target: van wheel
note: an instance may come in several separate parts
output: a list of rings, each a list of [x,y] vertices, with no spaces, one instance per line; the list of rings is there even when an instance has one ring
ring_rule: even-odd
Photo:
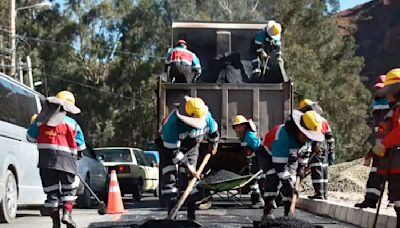
[[[85,187],[84,188],[83,194],[78,196],[77,203],[77,205],[81,208],[91,208],[91,194],[89,190]],[[88,185],[90,182],[90,178],[88,174],[85,179],[85,181]]]
[[[8,169],[5,178],[4,186],[5,188],[5,193],[2,198],[2,200],[0,204],[0,222],[5,223],[10,223],[16,218],[17,208],[17,197],[18,199],[17,184],[16,179],[13,173],[9,170]]]

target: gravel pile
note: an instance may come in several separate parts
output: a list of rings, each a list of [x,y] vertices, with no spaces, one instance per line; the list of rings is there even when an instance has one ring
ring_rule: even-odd
[[[368,177],[370,169],[369,167],[363,166],[363,159],[358,159],[353,161],[331,166],[329,168],[329,181],[328,190],[333,192],[354,193],[364,193],[366,184]],[[301,187],[300,192],[304,194],[311,195],[314,193],[311,180],[310,174],[303,182]]]
[[[210,174],[204,178],[201,182],[201,183],[206,184],[211,184],[219,182],[226,180],[234,179],[242,177],[239,175],[233,172],[226,170],[220,170],[216,172],[211,174]]]

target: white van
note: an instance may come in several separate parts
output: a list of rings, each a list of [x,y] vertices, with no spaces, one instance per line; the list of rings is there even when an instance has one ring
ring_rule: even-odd
[[[27,141],[26,136],[27,129],[30,125],[32,115],[38,113],[41,108],[41,100],[43,96],[4,74],[0,73],[0,202],[0,222],[10,222],[16,218],[17,206],[26,205],[38,205],[43,204],[45,197],[41,184],[38,166],[38,151],[36,145]]]

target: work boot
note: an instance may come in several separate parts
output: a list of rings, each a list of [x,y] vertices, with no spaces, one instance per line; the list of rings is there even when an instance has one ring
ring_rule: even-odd
[[[261,221],[264,221],[271,220],[275,219],[274,215],[272,213],[273,208],[273,204],[271,200],[270,202],[265,203],[265,205],[262,218],[261,217]]]
[[[290,216],[292,216],[290,212],[291,202],[292,201],[285,201],[284,203],[283,201],[284,209],[284,215],[285,217]]]
[[[322,194],[320,193],[316,193],[316,194],[312,196],[308,196],[309,199],[314,199],[312,200],[316,199],[323,200],[324,198]]]
[[[196,205],[194,201],[193,203],[188,203],[187,206],[187,219],[193,221],[197,220],[196,219],[195,213],[196,209]]]
[[[76,223],[72,220],[72,214],[71,216],[72,212],[70,211],[66,211],[64,210],[63,212],[62,223],[67,225],[67,228],[74,228],[76,227]]]
[[[251,194],[251,199],[252,205],[251,207],[255,209],[263,208],[265,204],[263,199],[262,198],[260,194],[254,193],[256,194]]]
[[[52,220],[53,226],[51,227],[56,228],[60,228],[61,226],[60,216],[58,208],[53,208],[55,209],[50,209],[49,214]]]
[[[170,213],[175,206],[177,202],[177,199],[176,198],[172,198],[168,200],[167,203],[167,211],[169,215]],[[176,216],[172,217],[174,218],[170,218],[172,219],[176,219]]]
[[[364,200],[363,202],[355,204],[354,207],[361,208],[376,208],[376,202],[373,202],[369,200]]]

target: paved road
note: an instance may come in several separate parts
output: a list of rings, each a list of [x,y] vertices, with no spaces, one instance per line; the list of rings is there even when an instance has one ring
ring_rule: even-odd
[[[117,222],[126,221],[134,221],[139,222],[149,219],[160,219],[166,217],[166,212],[160,209],[156,198],[148,196],[141,202],[135,202],[127,198],[124,199],[126,213],[122,215],[98,215],[96,209],[74,209],[73,216],[79,227],[88,227],[91,223],[108,222],[113,221]],[[249,209],[246,207],[239,207],[224,203],[216,202],[211,210],[198,211],[197,216],[198,221],[205,227],[214,227],[218,228],[229,227],[247,227],[251,226],[253,220],[260,220],[262,213],[262,209]],[[9,228],[42,228],[51,227],[51,222],[50,218],[40,216],[38,210],[29,209],[19,210],[17,221],[11,224],[0,224],[0,227]],[[354,226],[311,214],[304,211],[298,210],[296,215],[299,219],[328,228],[353,228]],[[284,213],[282,209],[278,209],[274,211],[275,216],[280,216]],[[181,211],[177,219],[185,219],[185,212]]]

